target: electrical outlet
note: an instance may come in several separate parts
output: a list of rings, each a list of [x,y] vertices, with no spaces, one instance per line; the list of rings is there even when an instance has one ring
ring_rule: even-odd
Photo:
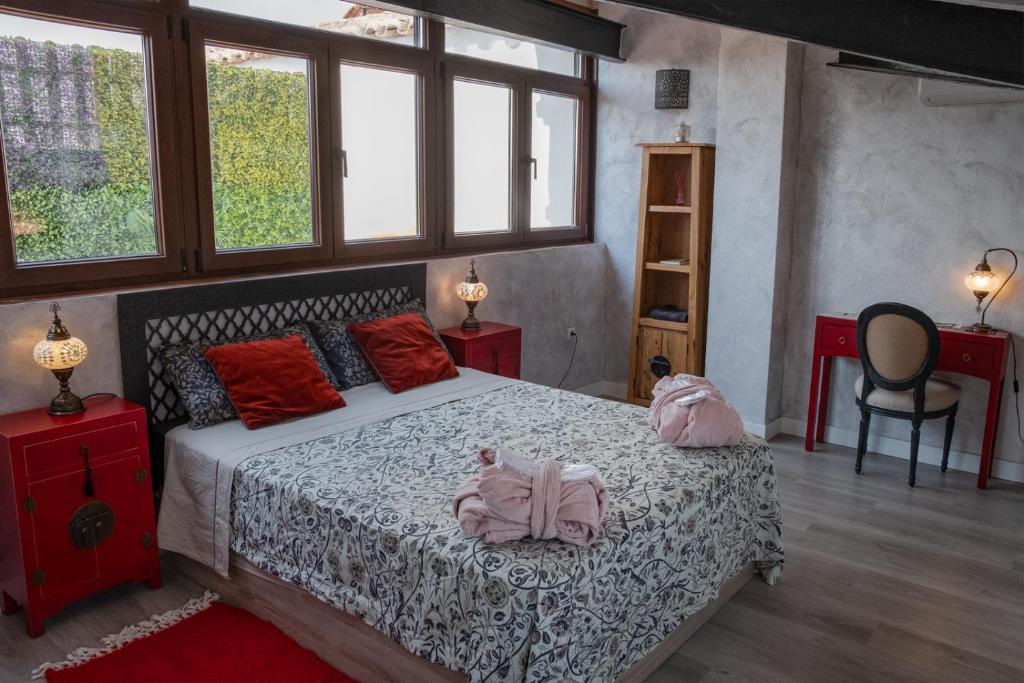
[[[567,330],[567,337],[569,340],[573,340],[573,338],[577,336],[577,332],[575,327],[568,327]]]

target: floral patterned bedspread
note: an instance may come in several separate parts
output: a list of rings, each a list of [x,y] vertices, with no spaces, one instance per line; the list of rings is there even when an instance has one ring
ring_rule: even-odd
[[[308,589],[320,599],[356,615],[422,657],[468,674],[472,681],[611,681],[638,661],[689,616],[717,597],[719,586],[750,560],[770,584],[780,575],[783,558],[780,509],[770,448],[749,434],[734,448],[682,449],[665,444],[647,424],[643,408],[521,382],[508,387],[254,456],[242,462],[234,473],[232,549],[262,569]],[[508,445],[530,455],[598,465],[609,494],[609,509],[597,543],[586,549],[554,541],[523,541],[494,546],[465,536],[452,514],[452,498],[458,484],[480,468],[474,454],[479,448]]]

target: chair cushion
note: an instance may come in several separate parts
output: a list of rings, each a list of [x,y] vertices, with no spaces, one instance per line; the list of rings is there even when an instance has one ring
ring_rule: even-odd
[[[959,401],[961,390],[959,386],[942,380],[930,379],[926,382],[924,412],[932,412],[946,409]],[[909,413],[914,413],[913,390],[897,391],[891,391],[877,387],[866,397],[869,406],[890,410]],[[854,385],[856,399],[860,399],[863,386],[864,376],[860,375]]]

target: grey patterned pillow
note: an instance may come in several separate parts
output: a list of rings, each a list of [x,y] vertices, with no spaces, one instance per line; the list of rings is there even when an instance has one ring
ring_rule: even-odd
[[[440,345],[447,350],[426,313],[420,299],[414,299],[408,302],[370,313],[332,321],[307,321],[317,342],[322,349],[330,367],[338,379],[342,391],[374,382],[380,380],[347,328],[349,324],[367,322],[406,313],[418,313],[432,330]]]
[[[189,429],[199,429],[236,418],[236,413],[226,391],[217,376],[212,366],[203,354],[206,349],[225,344],[268,339],[276,339],[294,335],[301,336],[328,381],[336,390],[341,388],[306,324],[299,323],[289,327],[270,331],[266,333],[236,338],[219,342],[198,341],[169,344],[160,349],[161,361],[189,416]]]

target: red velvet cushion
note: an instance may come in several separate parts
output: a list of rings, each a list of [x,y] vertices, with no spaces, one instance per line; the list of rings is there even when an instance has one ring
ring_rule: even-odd
[[[458,372],[448,352],[444,349],[422,317],[416,313],[407,313],[363,323],[349,324],[348,329],[387,388],[393,393],[399,393],[412,388],[457,376]]]
[[[322,371],[301,337],[294,335],[282,338],[227,344],[207,349],[204,353],[224,387],[242,422],[249,429],[261,428],[290,418],[305,416],[346,406],[341,396],[327,381]]]

